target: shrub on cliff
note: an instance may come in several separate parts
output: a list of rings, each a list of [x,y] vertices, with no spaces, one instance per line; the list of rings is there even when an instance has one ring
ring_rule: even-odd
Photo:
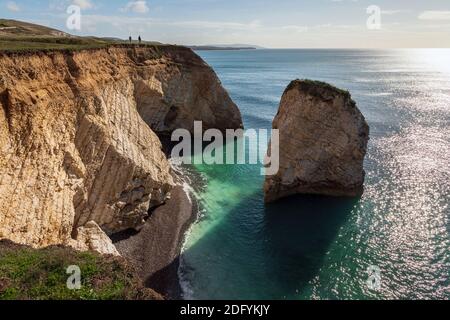
[[[78,252],[69,248],[56,246],[38,250],[25,246],[17,245],[9,241],[1,240],[0,245],[0,300],[92,300],[160,300],[161,296],[152,290],[143,287],[132,269],[123,258],[108,256],[101,256],[95,253],[87,252]],[[77,265],[81,271],[81,290],[71,290],[67,288],[67,280],[70,275],[66,273],[68,266]]]

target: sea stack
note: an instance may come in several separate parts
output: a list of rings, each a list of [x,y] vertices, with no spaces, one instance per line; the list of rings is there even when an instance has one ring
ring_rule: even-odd
[[[280,168],[277,174],[272,176],[267,176],[265,183],[265,202],[273,202],[281,198],[296,194],[313,194],[329,196],[337,196],[354,197],[362,195],[365,175],[363,164],[369,138],[369,127],[364,117],[352,99],[350,93],[323,82],[304,80],[294,80],[287,88],[283,94],[278,113],[273,122],[273,129],[278,129],[280,136],[279,150],[280,154]]]

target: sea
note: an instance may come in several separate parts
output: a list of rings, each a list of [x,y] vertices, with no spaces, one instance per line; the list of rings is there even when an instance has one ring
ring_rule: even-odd
[[[327,299],[450,299],[450,49],[366,50],[285,50],[202,51],[196,52],[215,70],[223,85],[241,110],[246,129],[270,129],[283,92],[293,79],[310,79],[324,81],[350,92],[370,126],[370,141],[364,167],[366,172],[365,191],[361,198],[338,198],[298,195],[265,206],[263,199],[264,176],[260,174],[261,165],[193,165],[185,168],[192,178],[193,192],[199,203],[199,218],[186,235],[179,271],[184,299],[269,299],[284,300]]]

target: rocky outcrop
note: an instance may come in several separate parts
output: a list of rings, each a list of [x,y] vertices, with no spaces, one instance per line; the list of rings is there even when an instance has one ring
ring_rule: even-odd
[[[173,189],[171,198],[167,204],[156,209],[146,223],[142,230],[138,233],[125,236],[121,234],[114,235],[113,240],[115,246],[122,256],[128,260],[136,269],[140,277],[146,285],[168,298],[173,299],[180,299],[182,295],[178,274],[180,254],[185,237],[185,233],[188,229],[193,221],[196,217],[193,213],[195,204],[191,200],[185,189],[181,186],[178,186]]]
[[[277,174],[266,178],[265,187],[265,196],[266,202],[271,202],[284,197],[295,194],[316,194],[332,196],[360,196],[363,191],[364,175],[363,164],[369,138],[369,128],[363,116],[347,91],[343,91],[325,83],[306,80],[296,80],[291,83],[283,94],[278,113],[273,121],[273,128],[279,130],[280,136],[279,146],[280,158],[280,168]]]
[[[243,128],[241,115],[239,110],[223,87],[214,71],[198,56],[189,49],[181,47],[174,48],[161,46],[152,54],[161,55],[157,63],[147,57],[142,51],[137,50],[130,58],[139,63],[146,61],[153,64],[150,72],[142,73],[135,83],[134,90],[138,111],[144,120],[159,135],[169,135],[173,130],[182,128],[193,132],[194,121],[203,121],[203,131],[212,128],[221,130]]]
[[[207,127],[230,128],[242,126],[240,114],[211,69],[189,49],[169,46],[155,48],[117,47],[72,52],[0,53],[0,238],[7,238],[16,242],[40,247],[56,244],[73,244],[74,239],[80,240],[78,247],[91,248],[99,246],[111,250],[99,235],[97,225],[109,234],[131,228],[139,228],[144,224],[150,209],[164,203],[174,185],[169,163],[161,150],[161,143],[154,131],[165,134],[176,128],[192,128],[194,120],[203,120]]]
[[[96,222],[90,221],[85,225],[77,229],[73,239],[67,244],[79,251],[94,251],[104,255],[120,256],[120,255],[110,238],[106,235]]]

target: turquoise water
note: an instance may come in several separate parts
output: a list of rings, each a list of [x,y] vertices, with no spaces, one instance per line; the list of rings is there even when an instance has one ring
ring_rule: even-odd
[[[292,79],[308,78],[326,81],[350,91],[371,127],[371,139],[365,165],[367,175],[364,195],[359,199],[345,199],[305,196],[296,196],[271,205],[264,205],[262,189],[263,181],[259,165],[203,165],[187,168],[202,178],[194,186],[201,208],[201,217],[188,234],[180,268],[185,298],[198,299],[421,299],[450,298],[450,215],[449,211],[450,97],[450,50],[398,50],[394,51],[330,50],[260,50],[256,51],[204,51],[199,53],[216,71],[224,85],[242,112],[246,128],[270,128],[282,93]],[[381,289],[369,289],[367,268],[371,266],[380,267]]]

